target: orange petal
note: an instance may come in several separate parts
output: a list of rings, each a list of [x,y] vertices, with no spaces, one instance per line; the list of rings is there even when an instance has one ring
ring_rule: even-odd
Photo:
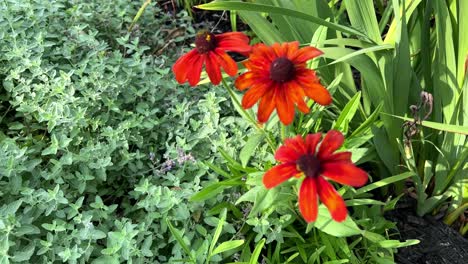
[[[276,56],[277,57],[282,57],[284,56],[283,52],[282,45],[278,43],[274,43],[271,47],[273,49],[274,53]]]
[[[279,96],[276,97],[276,107],[280,120],[284,125],[288,125],[291,124],[294,119],[295,109],[294,110],[294,105],[292,101],[288,96],[285,91],[284,87],[279,88]]]
[[[305,95],[303,89],[294,81],[290,81],[282,87],[286,89],[286,93],[290,96],[291,100],[295,103],[300,111],[304,113],[308,113],[310,110],[306,103],[305,104],[304,99]]]
[[[217,48],[214,52],[215,52],[217,56],[218,62],[224,70],[229,76],[234,77],[237,73],[238,69],[237,64],[228,54],[221,50]]]
[[[312,99],[316,102],[322,105],[328,105],[332,103],[332,98],[330,94],[326,88],[320,84],[320,82],[316,75],[314,71],[309,69],[298,69],[296,72],[296,80],[299,86],[302,87],[305,93],[308,97]]]
[[[327,160],[331,154],[341,147],[344,141],[344,137],[342,133],[336,130],[330,130],[325,136],[319,148],[318,154],[318,158],[321,160]]]
[[[282,183],[292,177],[296,174],[299,173],[294,163],[288,163],[286,164],[281,164],[276,166],[272,168],[266,172],[263,178],[263,183],[265,187],[269,189],[274,187]]]
[[[312,134],[308,134],[306,137],[306,141],[307,153],[313,155],[315,155],[317,146],[321,138],[321,133],[316,133]]]
[[[189,52],[185,54],[176,61],[172,68],[176,78],[177,82],[181,84],[187,81],[187,75],[189,71],[193,69],[191,66],[192,66],[192,61],[197,58],[199,54],[196,49],[194,49]]]
[[[303,89],[306,95],[317,103],[321,105],[330,105],[332,102],[332,98],[330,94],[326,88],[320,84],[302,84]]]
[[[270,47],[262,43],[260,43],[253,46],[252,51],[249,58],[250,60],[259,58],[258,59],[262,58],[266,60],[269,64],[270,63],[277,57],[272,47]]]
[[[292,41],[294,42],[289,42],[288,48],[286,54],[285,53],[286,57],[290,60],[293,60],[295,57],[299,49],[299,42],[297,41]]]
[[[300,51],[297,52],[295,57],[293,58],[292,59],[295,64],[299,64],[304,63],[311,59],[321,55],[324,53],[318,49],[314,47],[305,47],[298,50]]]
[[[292,148],[288,146],[284,146],[283,144],[275,153],[275,156],[274,156],[277,161],[284,163],[295,163],[299,158],[302,154],[298,152]]]
[[[321,164],[322,171],[322,175],[323,175],[332,180],[338,183],[352,186],[357,187],[361,187],[367,182],[368,178],[367,173],[363,170],[357,167],[353,164],[349,162],[345,161],[337,161],[335,162],[326,162]]]
[[[318,213],[318,208],[317,189],[316,180],[307,176],[302,183],[300,188],[299,195],[299,208],[302,215],[307,222],[313,222],[316,220]]]
[[[326,181],[322,176],[317,177],[317,186],[319,198],[323,202],[330,212],[333,219],[338,222],[341,222],[345,220],[347,215],[347,209],[345,203],[343,199],[330,183]]]
[[[270,88],[270,83],[266,82],[267,83],[258,83],[252,86],[245,94],[242,99],[242,106],[244,109],[248,109],[252,107],[260,98],[264,96],[264,95]]]
[[[208,75],[210,80],[214,85],[218,85],[221,81],[222,77],[221,73],[220,66],[218,63],[216,56],[213,52],[209,52],[207,53],[206,64],[206,71]]]
[[[247,72],[242,74],[236,79],[234,84],[237,89],[239,90],[243,90],[247,88],[252,86],[257,80],[256,75],[254,72]]]
[[[271,114],[275,107],[276,88],[272,89],[271,89],[265,93],[265,95],[261,98],[258,109],[257,117],[259,122],[261,123],[265,123],[269,118]]]

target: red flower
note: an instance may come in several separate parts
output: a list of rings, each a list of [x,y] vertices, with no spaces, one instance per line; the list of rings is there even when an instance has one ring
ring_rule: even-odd
[[[222,67],[227,74],[232,77],[236,75],[238,70],[236,62],[225,52],[228,51],[236,52],[247,56],[251,49],[249,43],[249,39],[245,34],[238,32],[232,32],[216,35],[207,31],[203,31],[198,33],[195,39],[195,46],[197,47],[179,58],[173,66],[173,71],[177,81],[181,84],[188,81],[191,86],[196,86],[200,79],[201,72],[204,64],[211,82],[216,85],[221,82],[222,77],[220,68]]]
[[[321,139],[321,133],[310,134],[304,139],[299,135],[294,138],[287,139],[284,144],[275,152],[275,159],[282,163],[272,168],[266,172],[263,178],[263,182],[266,188],[270,189],[278,185],[294,176],[297,177],[305,176],[299,192],[299,209],[304,218],[308,222],[312,222],[316,220],[318,212],[318,197],[323,202],[330,212],[333,219],[339,222],[344,221],[347,215],[347,210],[343,199],[330,183],[325,179],[327,178],[339,183],[356,187],[362,186],[368,181],[367,173],[354,165],[351,161],[351,152],[342,152],[334,153],[344,143],[344,137],[339,131],[331,130],[325,136],[316,152],[317,145]]]
[[[275,108],[282,123],[286,125],[290,124],[293,120],[295,111],[294,104],[302,113],[308,113],[309,109],[304,100],[305,95],[321,105],[331,105],[332,99],[326,88],[321,85],[314,71],[307,68],[306,63],[309,60],[322,54],[321,51],[313,47],[306,47],[299,49],[299,42],[293,42],[280,44],[276,43],[270,47],[263,44],[259,44],[253,47],[248,61],[243,64],[249,70],[237,78],[234,84],[240,91],[250,87],[242,99],[242,106],[246,109],[250,108],[258,101],[260,101],[258,109],[258,121],[262,123],[266,122]]]

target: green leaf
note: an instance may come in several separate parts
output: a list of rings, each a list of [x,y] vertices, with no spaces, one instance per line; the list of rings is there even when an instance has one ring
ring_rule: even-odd
[[[457,1],[458,5],[458,38],[459,36],[458,45],[458,63],[457,70],[458,68],[457,77],[459,87],[462,87],[465,79],[467,79],[466,72],[465,64],[468,59],[468,34],[465,34],[465,32],[468,32],[468,16],[466,15],[468,11],[468,1]],[[464,93],[468,92],[467,90],[463,90]],[[465,108],[467,103],[465,100]],[[468,125],[466,122],[465,125]]]
[[[416,239],[410,239],[403,242],[401,242],[398,240],[386,240],[378,242],[379,246],[380,246],[383,248],[395,248],[406,247],[418,244],[420,243],[420,241]]]
[[[214,255],[227,251],[231,250],[240,246],[244,244],[244,240],[233,240],[231,241],[227,241],[222,243],[213,250],[212,255]]]
[[[263,247],[266,241],[265,238],[262,238],[257,244],[250,258],[249,263],[250,264],[258,264],[258,259],[262,250]]]
[[[180,231],[173,227],[170,221],[166,218],[166,223],[171,233],[175,238],[179,244],[185,252],[190,259],[192,263],[196,263],[189,247],[185,242],[182,237],[180,233]]]
[[[376,108],[372,114],[367,118],[366,119],[358,128],[354,130],[350,137],[348,137],[348,140],[353,137],[359,136],[360,134],[364,133],[369,130],[370,130],[372,125],[374,124],[378,117],[382,108],[383,104],[381,102]]]
[[[203,201],[215,196],[223,191],[225,188],[235,186],[242,185],[243,183],[240,178],[235,178],[227,180],[220,182],[214,183],[205,187],[199,192],[192,196],[190,199],[191,202],[198,202]]]
[[[19,227],[20,228],[15,229],[15,235],[17,236],[21,236],[33,234],[40,234],[40,229],[37,227],[31,224],[24,224]]]
[[[355,195],[357,196],[358,195],[363,194],[375,189],[380,188],[387,185],[403,180],[416,175],[414,172],[407,172],[400,174],[389,177],[365,186],[357,190],[356,191]]]
[[[359,235],[362,232],[349,215],[343,222],[339,223],[333,220],[327,208],[323,204],[319,206],[318,218],[314,224],[313,222],[313,226],[322,231],[330,235],[337,237],[346,237],[355,235]]]
[[[249,214],[250,218],[251,217],[265,210],[270,207],[274,202],[279,193],[279,188],[267,189],[263,187],[261,187],[256,194],[255,198],[255,202]]]
[[[442,121],[442,115],[446,123],[450,122],[456,113],[455,108],[459,95],[458,87],[456,79],[457,73],[456,68],[455,49],[453,40],[454,34],[451,18],[446,1],[434,1],[433,5],[435,18],[436,35],[437,43],[436,41],[435,56],[433,66],[434,71],[433,75],[434,91],[434,114],[437,121]],[[460,34],[464,34],[462,31]]]
[[[377,200],[369,199],[351,199],[353,200],[349,200],[345,201],[347,207],[348,206],[352,206],[369,205],[385,205],[385,203]]]
[[[256,12],[246,11],[239,11],[239,15],[244,21],[248,21],[248,23],[253,32],[266,44],[271,45],[274,43],[281,43],[285,41],[282,35],[275,26],[270,23],[265,17],[260,14]]]
[[[225,220],[226,220],[227,210],[226,208],[223,208],[220,214],[219,222],[218,223],[209,248],[209,254],[210,256],[214,255],[212,252],[222,231]]]
[[[468,126],[455,125],[449,124],[445,124],[436,122],[428,121],[423,121],[422,120],[421,125],[426,127],[438,130],[443,131],[460,134],[464,135],[468,135]],[[412,118],[398,116],[394,115],[386,114],[387,115],[407,121],[414,121],[414,119]]]
[[[343,132],[345,134],[347,134],[348,127],[350,122],[354,116],[360,104],[361,94],[361,92],[357,92],[353,97],[346,105],[343,109],[335,124],[333,128]]]
[[[379,27],[373,2],[373,0],[362,0],[358,1],[352,0],[345,0],[344,3],[352,25],[356,28],[366,33],[367,36],[375,42],[378,43],[382,42]]]
[[[258,145],[261,143],[264,138],[264,134],[253,134],[247,141],[245,145],[241,150],[239,156],[242,166],[246,166],[249,160],[253,154]]]
[[[34,252],[35,248],[35,244],[36,243],[32,242],[27,245],[28,246],[22,247],[20,251],[16,251],[11,260],[15,262],[21,262],[30,260],[30,259]]]
[[[370,42],[372,42],[366,35],[353,28],[330,22],[329,22],[318,17],[312,16],[308,14],[291,9],[262,4],[239,2],[213,2],[205,4],[199,5],[196,7],[200,9],[211,10],[227,10],[250,11],[261,12],[279,14],[292,17],[306,20],[316,24],[326,26],[332,29],[346,33],[362,37]]]
[[[120,264],[119,257],[114,255],[115,256],[101,256],[91,262],[93,264]]]

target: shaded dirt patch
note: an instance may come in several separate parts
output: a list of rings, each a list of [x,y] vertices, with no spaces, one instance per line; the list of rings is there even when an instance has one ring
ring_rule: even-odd
[[[452,228],[444,224],[442,221],[430,216],[419,217],[415,213],[414,201],[410,198],[406,198],[401,201],[395,210],[386,214],[386,218],[397,223],[397,227],[399,231],[401,240],[412,239],[417,239],[421,242],[416,245],[399,249],[395,259],[396,263],[405,264],[464,264],[468,263],[468,240],[462,236]]]

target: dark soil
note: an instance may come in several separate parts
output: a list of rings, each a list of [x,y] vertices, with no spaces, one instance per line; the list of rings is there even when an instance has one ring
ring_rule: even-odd
[[[405,264],[464,264],[468,263],[468,240],[462,236],[452,228],[444,224],[441,220],[431,216],[418,217],[415,213],[415,201],[411,198],[405,198],[398,204],[396,209],[386,214],[386,218],[397,223],[397,227],[400,235],[400,240],[417,239],[421,242],[416,245],[398,249],[396,256],[396,263]]]

